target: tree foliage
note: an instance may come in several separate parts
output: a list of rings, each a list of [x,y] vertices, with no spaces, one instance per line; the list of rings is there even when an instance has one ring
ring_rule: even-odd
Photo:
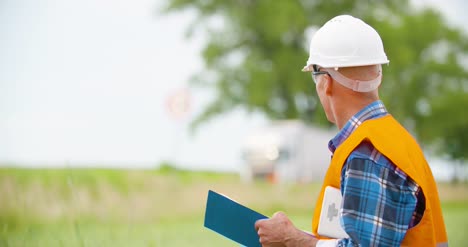
[[[282,1],[266,0],[170,0],[166,11],[171,12],[186,9],[196,10],[197,16],[190,28],[190,32],[205,31],[208,41],[203,51],[205,69],[192,78],[194,83],[215,88],[217,96],[194,122],[195,126],[211,118],[240,106],[250,112],[260,112],[273,119],[298,118],[310,123],[326,124],[325,116],[315,93],[315,88],[309,74],[300,71],[308,57],[308,46],[312,32],[336,15],[349,14],[359,17],[375,28],[382,37],[387,55],[391,61],[389,66],[384,66],[384,77],[380,93],[389,111],[425,143],[432,144],[455,159],[468,159],[468,153],[468,98],[468,43],[464,33],[448,25],[437,11],[430,9],[414,9],[407,0],[366,1],[350,0],[329,0],[325,1],[295,0]]]

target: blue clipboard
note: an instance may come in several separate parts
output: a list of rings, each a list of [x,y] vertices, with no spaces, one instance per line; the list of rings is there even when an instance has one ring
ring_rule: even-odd
[[[247,247],[261,247],[258,235],[255,228],[255,222],[260,219],[269,218],[226,197],[209,189],[208,194],[205,215],[204,226],[234,241]]]

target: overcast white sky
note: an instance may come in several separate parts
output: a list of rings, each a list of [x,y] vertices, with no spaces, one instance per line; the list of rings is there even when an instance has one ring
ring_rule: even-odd
[[[187,41],[183,38],[184,30],[191,18],[189,13],[157,17],[157,0],[120,1],[110,0],[63,0],[59,1],[49,0],[12,0],[1,3],[0,14],[0,88],[0,160],[18,163],[58,165],[68,162],[72,164],[89,164],[153,166],[162,160],[170,159],[189,166],[208,167],[223,165],[229,169],[236,166],[239,159],[239,147],[242,135],[255,121],[245,121],[245,115],[238,113],[202,127],[196,136],[191,137],[186,134],[186,124],[210,97],[209,93],[191,92],[191,115],[182,121],[171,118],[166,109],[166,99],[173,93],[185,87],[189,76],[202,67],[198,54],[201,44],[199,39]]]
[[[73,164],[122,166],[129,164],[138,167],[151,167],[163,160],[170,159],[188,167],[229,170],[235,170],[240,162],[240,147],[243,137],[253,128],[264,124],[265,120],[258,116],[248,116],[240,111],[217,119],[201,127],[197,135],[190,137],[186,132],[187,121],[213,96],[209,92],[191,91],[191,114],[181,122],[170,117],[165,106],[167,98],[175,92],[186,87],[189,76],[201,69],[202,64],[198,54],[202,43],[200,39],[184,40],[184,31],[192,17],[190,13],[173,14],[168,16],[156,16],[156,10],[162,1],[154,0],[2,0],[0,4],[0,163],[11,162],[22,164],[56,165]],[[466,4],[462,0],[440,1],[414,0],[419,4],[438,4],[454,23],[466,23]]]

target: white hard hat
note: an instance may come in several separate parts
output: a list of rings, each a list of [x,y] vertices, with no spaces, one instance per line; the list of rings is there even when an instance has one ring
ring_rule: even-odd
[[[371,65],[384,64],[390,63],[384,51],[382,40],[376,30],[361,20],[349,15],[340,15],[330,20],[316,32],[311,41],[310,46],[310,55],[306,65],[302,71],[312,71],[312,65],[317,65],[323,68],[331,68],[350,67]]]

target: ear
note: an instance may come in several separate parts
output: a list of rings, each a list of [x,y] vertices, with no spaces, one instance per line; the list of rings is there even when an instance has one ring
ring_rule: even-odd
[[[333,92],[333,79],[327,74],[325,74],[323,79],[325,80],[325,84],[324,85],[325,89],[325,93],[327,96],[331,96]]]

